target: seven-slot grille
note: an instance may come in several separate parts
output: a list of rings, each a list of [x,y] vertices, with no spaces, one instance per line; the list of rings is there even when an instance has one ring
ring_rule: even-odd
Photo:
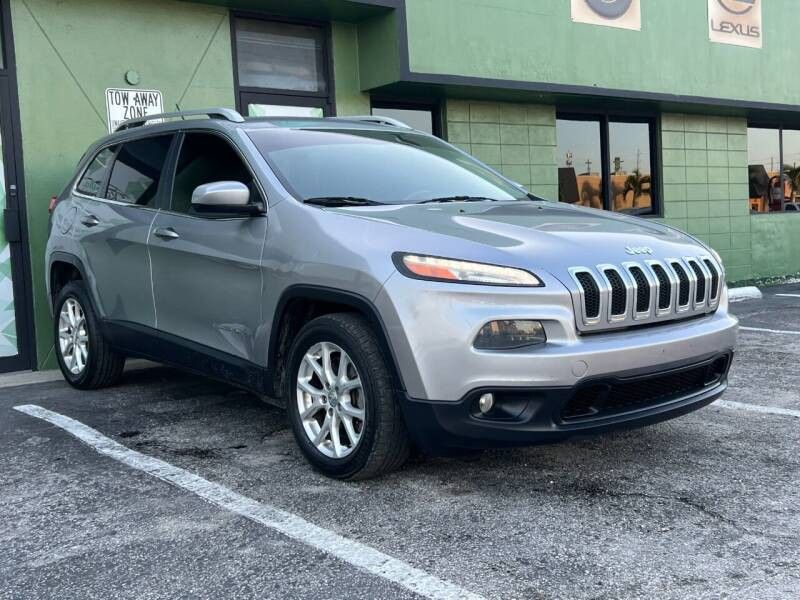
[[[569,269],[578,288],[574,298],[578,315],[578,326],[581,331],[603,330],[690,317],[714,311],[718,305],[721,288],[721,270],[713,259],[705,257],[671,258],[663,261],[651,260],[640,262],[630,262],[619,265],[600,264],[595,267],[576,267]]]

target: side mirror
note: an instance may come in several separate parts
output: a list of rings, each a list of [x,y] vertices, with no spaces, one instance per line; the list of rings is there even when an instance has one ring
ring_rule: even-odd
[[[250,197],[250,191],[245,184],[235,181],[220,181],[206,184],[197,187],[192,194],[192,205],[196,211],[208,213],[241,214],[256,214],[262,211],[259,206],[249,203]]]

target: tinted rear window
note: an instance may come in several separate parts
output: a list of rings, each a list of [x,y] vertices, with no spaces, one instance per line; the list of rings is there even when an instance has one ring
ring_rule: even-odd
[[[114,164],[106,193],[106,199],[146,206],[151,205],[155,199],[166,159],[172,139],[172,135],[164,135],[128,142],[123,145]]]
[[[76,188],[80,193],[92,196],[97,196],[102,194],[101,188],[105,180],[107,172],[116,150],[116,147],[105,148],[96,155],[85,171]]]

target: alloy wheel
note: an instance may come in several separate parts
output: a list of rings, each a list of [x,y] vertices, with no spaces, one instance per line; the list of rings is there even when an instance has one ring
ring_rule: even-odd
[[[86,367],[89,355],[89,338],[84,310],[75,298],[68,298],[63,304],[59,316],[59,348],[63,362],[68,371],[74,375],[80,375]]]
[[[301,422],[306,435],[319,452],[330,458],[341,459],[351,454],[357,447],[364,431],[365,421],[365,405],[364,389],[358,372],[351,358],[341,347],[329,342],[321,342],[313,345],[305,354],[301,362],[296,381],[296,399]]]

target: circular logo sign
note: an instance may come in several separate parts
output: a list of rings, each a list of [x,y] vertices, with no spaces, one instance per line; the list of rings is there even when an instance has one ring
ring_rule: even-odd
[[[603,18],[614,19],[621,17],[629,10],[633,0],[585,0],[587,4],[592,10]]]
[[[717,0],[720,5],[728,12],[737,15],[743,15],[748,13],[755,7],[757,0]]]

